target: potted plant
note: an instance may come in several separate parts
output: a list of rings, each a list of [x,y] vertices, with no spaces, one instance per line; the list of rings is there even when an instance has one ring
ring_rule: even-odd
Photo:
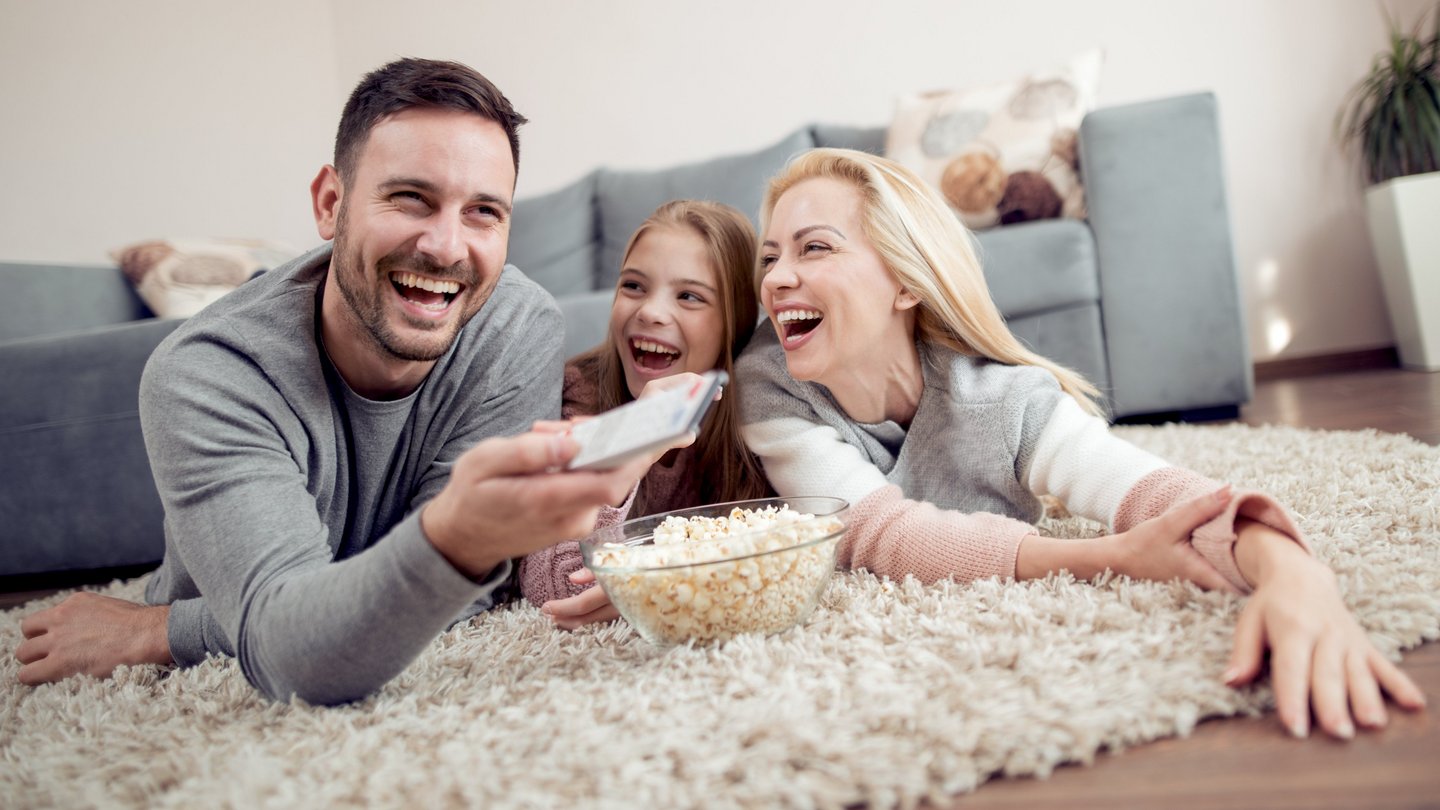
[[[1367,76],[1356,87],[1336,120],[1342,140],[1358,147],[1371,186],[1366,191],[1367,218],[1402,366],[1440,371],[1440,6],[1436,7],[1432,34],[1424,36],[1424,16],[1408,34],[1393,19],[1390,24],[1388,49],[1377,55]]]

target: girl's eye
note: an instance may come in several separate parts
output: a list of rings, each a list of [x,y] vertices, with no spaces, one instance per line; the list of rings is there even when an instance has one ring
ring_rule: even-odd
[[[678,298],[683,301],[698,303],[705,303],[705,299],[693,292],[685,291],[680,294]]]
[[[621,290],[638,292],[642,290],[641,285],[635,281],[622,281],[619,286]]]

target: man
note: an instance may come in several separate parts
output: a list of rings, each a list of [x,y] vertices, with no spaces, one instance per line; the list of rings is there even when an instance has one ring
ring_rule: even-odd
[[[487,79],[463,65],[406,58],[367,75],[352,93],[340,120],[333,165],[324,167],[311,185],[315,221],[326,245],[244,285],[184,324],[156,350],[141,379],[140,408],[147,449],[165,511],[166,555],[146,590],[152,608],[83,593],[24,620],[20,681],[39,684],[82,672],[105,677],[120,663],[197,663],[210,653],[234,654],[250,682],[272,698],[330,704],[363,698],[400,672],[447,624],[488,607],[512,569],[508,559],[590,531],[600,504],[621,502],[649,461],[642,458],[609,473],[556,472],[578,449],[557,433],[523,433],[535,420],[558,417],[564,323],[548,294],[504,262],[519,157],[517,129],[525,120]]]

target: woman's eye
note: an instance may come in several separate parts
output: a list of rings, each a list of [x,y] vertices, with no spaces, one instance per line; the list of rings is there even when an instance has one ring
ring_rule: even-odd
[[[768,255],[760,257],[759,264],[761,268],[767,270],[777,261],[777,257],[772,255]]]
[[[829,251],[829,246],[823,243],[815,242],[805,244],[803,251],[808,254],[818,251]]]

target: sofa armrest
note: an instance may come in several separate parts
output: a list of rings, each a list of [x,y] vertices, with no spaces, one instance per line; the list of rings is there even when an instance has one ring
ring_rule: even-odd
[[[1080,148],[1089,219],[1096,240],[1113,412],[1117,416],[1237,405],[1251,398],[1253,378],[1225,192],[1216,103],[1213,94],[1206,93],[1103,109],[1087,115],[1080,129]]]
[[[182,321],[152,319],[78,332],[0,343],[0,373],[6,381],[5,395],[0,396],[0,480],[7,482],[0,494],[0,576],[126,566],[157,562],[163,555],[162,507],[151,475],[138,417],[138,385],[150,352]]]

